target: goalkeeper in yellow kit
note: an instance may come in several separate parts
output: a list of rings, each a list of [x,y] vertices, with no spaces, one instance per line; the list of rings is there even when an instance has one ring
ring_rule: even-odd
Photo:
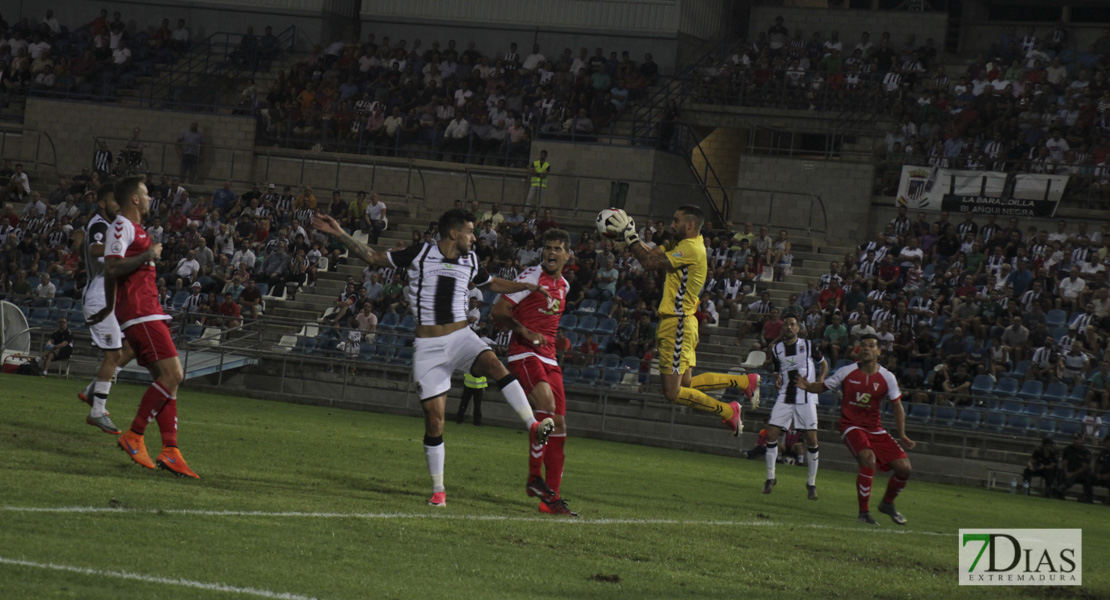
[[[700,233],[705,220],[704,212],[696,206],[684,205],[676,209],[671,224],[675,239],[664,246],[650,248],[639,240],[634,221],[623,211],[609,218],[607,229],[609,233],[625,243],[646,271],[666,271],[664,290],[658,310],[659,323],[656,335],[664,396],[668,401],[718,415],[737,437],[742,429],[739,402],[723,403],[709,396],[704,392],[735,387],[741,389],[755,409],[759,404],[758,374],[738,375],[707,373],[693,376],[693,368],[696,364],[695,348],[698,342],[698,322],[694,316],[707,273],[707,260],[704,240]]]

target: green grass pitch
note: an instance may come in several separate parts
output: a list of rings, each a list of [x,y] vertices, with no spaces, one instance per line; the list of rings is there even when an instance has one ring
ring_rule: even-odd
[[[1110,598],[1110,508],[911,481],[897,503],[910,522],[904,529],[878,513],[880,528],[856,524],[854,473],[819,472],[820,501],[806,501],[803,468],[781,467],[774,495],[762,496],[763,462],[574,438],[572,413],[563,495],[582,518],[574,520],[538,514],[536,501],[524,496],[527,446],[525,431],[447,423],[447,508],[438,510],[424,504],[429,492],[419,419],[262,401],[181,390],[179,404],[181,449],[201,481],[181,479],[134,465],[109,436],[84,423],[85,407],[74,396],[84,382],[0,375],[0,599],[255,598],[327,599],[402,598]],[[1083,528],[1084,587],[987,588],[957,586],[957,529],[962,528]],[[128,426],[143,388],[118,384],[108,405],[118,426]],[[146,436],[152,458],[160,446],[155,423]],[[876,504],[887,482],[882,475],[875,481]]]

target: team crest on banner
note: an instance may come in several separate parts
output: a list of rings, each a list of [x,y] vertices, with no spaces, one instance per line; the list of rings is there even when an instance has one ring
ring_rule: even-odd
[[[927,207],[929,200],[927,194],[932,171],[924,168],[910,168],[904,169],[897,199],[897,204],[912,209],[922,209]]]

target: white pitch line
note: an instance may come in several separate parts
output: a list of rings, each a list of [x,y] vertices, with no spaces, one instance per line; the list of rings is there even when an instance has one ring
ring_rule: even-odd
[[[425,519],[543,523],[566,525],[657,525],[700,526],[773,527],[838,530],[908,535],[948,536],[953,534],[931,531],[919,531],[908,529],[885,529],[768,521],[653,519],[621,519],[591,518],[568,519],[505,515],[474,515],[434,513],[349,513],[284,511],[278,512],[186,509],[142,509],[83,507],[32,507],[2,506],[0,511],[10,512],[64,513],[87,514],[135,513],[148,514],[222,517],[294,518],[313,519],[339,519],[344,518],[374,520]]]
[[[175,578],[170,578],[137,574],[124,571],[113,571],[50,563],[44,563],[0,557],[0,564],[69,572],[90,576],[109,577],[143,582],[186,587],[197,589],[250,595],[265,598],[281,600],[317,600],[313,597],[296,594],[275,592],[253,588],[238,587],[217,583],[211,583]]]

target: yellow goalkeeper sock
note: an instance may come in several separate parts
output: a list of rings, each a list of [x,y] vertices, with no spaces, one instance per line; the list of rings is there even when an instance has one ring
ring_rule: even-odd
[[[732,418],[733,414],[733,410],[730,404],[720,402],[696,389],[683,387],[679,391],[678,398],[674,401],[678,404],[689,406],[697,410],[714,414],[719,416],[726,421]]]
[[[749,379],[748,375],[737,375],[714,373],[703,373],[692,377],[692,387],[698,390],[705,391],[712,391],[730,388],[737,388],[741,390],[747,389],[749,383]]]

